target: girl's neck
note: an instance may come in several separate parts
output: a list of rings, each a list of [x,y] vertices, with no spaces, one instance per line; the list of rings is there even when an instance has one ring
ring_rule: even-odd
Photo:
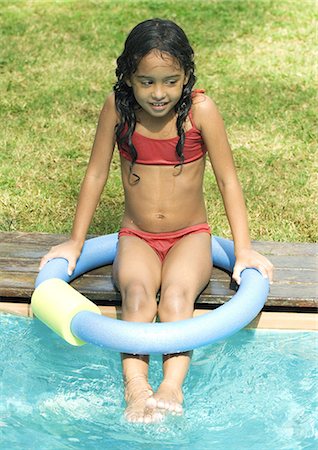
[[[176,123],[177,115],[173,108],[166,116],[160,117],[153,117],[146,113],[142,110],[138,110],[136,113],[136,117],[137,123],[141,129],[149,130],[147,131],[154,133],[163,132],[161,131],[167,132],[172,130],[176,130]]]

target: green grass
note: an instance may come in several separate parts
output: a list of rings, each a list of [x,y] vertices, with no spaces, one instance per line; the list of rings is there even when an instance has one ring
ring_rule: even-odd
[[[112,88],[116,58],[121,51],[127,32],[141,20],[157,16],[176,20],[188,34],[196,53],[198,87],[203,87],[216,102],[224,117],[240,178],[242,182],[248,207],[252,238],[263,240],[313,242],[317,237],[317,198],[315,146],[317,139],[314,121],[317,83],[315,60],[315,39],[316,13],[314,1],[229,0],[121,1],[4,1],[0,2],[0,231],[42,231],[62,233],[70,231],[79,188],[89,156],[99,112],[105,97]],[[110,178],[89,232],[101,234],[118,230],[123,207],[118,157],[114,159]],[[229,229],[223,210],[222,202],[209,167],[204,181],[209,219],[214,234],[229,236]]]

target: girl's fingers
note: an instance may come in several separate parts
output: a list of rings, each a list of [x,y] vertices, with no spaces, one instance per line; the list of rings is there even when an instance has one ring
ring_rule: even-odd
[[[69,262],[68,267],[68,274],[70,277],[73,273],[76,266],[76,260],[70,259],[67,261]]]
[[[264,277],[269,279],[271,285],[273,282],[273,266],[269,261],[268,263],[261,266],[259,270],[261,270],[260,271]]]
[[[54,251],[55,250],[50,250],[47,254],[43,256],[40,262],[39,269],[40,270],[51,260],[55,258],[61,257],[65,257],[63,256],[61,256],[61,254]],[[67,259],[69,258],[64,258]]]
[[[239,286],[241,281],[241,276],[240,276],[243,270],[250,267],[251,268],[256,268],[261,274],[264,278],[269,279],[270,284],[274,283],[273,282],[273,266],[269,261],[266,265],[266,263],[260,263],[252,265],[253,264],[250,265],[236,264],[233,271],[232,277],[236,282]]]
[[[241,273],[246,267],[240,264],[236,264],[233,271],[232,277],[238,285],[240,285],[241,279],[240,275]]]
[[[55,258],[61,258],[65,259],[68,263],[67,270],[69,276],[71,276],[76,266],[77,260],[80,254],[81,250],[77,244],[70,240],[64,243],[54,246],[50,249],[48,253],[43,256],[40,262],[39,269],[40,271],[44,267],[46,263]]]
[[[39,271],[40,271],[50,259],[46,254],[43,258],[42,256],[41,262],[40,260]]]
[[[40,262],[39,269],[40,271],[44,266],[45,264],[55,257],[54,250],[53,246],[48,253],[43,256]]]
[[[77,260],[76,258],[69,258],[65,255],[62,256],[60,255],[55,256],[55,255],[49,253],[42,258],[39,267],[39,271],[42,270],[42,269],[46,264],[48,262],[56,257],[61,257],[67,260],[68,262],[68,267],[67,271],[69,276],[71,276],[73,273],[76,266]]]
[[[268,275],[267,271],[265,267],[262,265],[260,264],[256,267],[257,269],[261,274],[264,278],[269,278]]]
[[[264,278],[268,278],[271,285],[273,281],[273,266],[266,258],[265,261],[263,261],[259,262],[256,266],[257,270],[261,273]]]

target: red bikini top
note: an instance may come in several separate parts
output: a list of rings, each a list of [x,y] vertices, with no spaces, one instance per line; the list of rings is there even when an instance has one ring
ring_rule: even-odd
[[[132,136],[132,142],[137,151],[137,156],[136,163],[147,165],[177,165],[181,163],[176,153],[176,146],[180,137],[178,136],[166,139],[156,139],[147,137],[135,131]],[[199,129],[197,129],[192,118],[192,113],[190,109],[189,114],[189,118],[192,126],[191,129],[185,132],[185,143],[183,149],[184,159],[184,163],[189,163],[199,159],[204,156],[207,151]],[[124,158],[130,161],[132,160],[128,145],[125,143],[118,146],[119,152]],[[194,92],[194,96],[198,92],[203,92],[198,90]]]

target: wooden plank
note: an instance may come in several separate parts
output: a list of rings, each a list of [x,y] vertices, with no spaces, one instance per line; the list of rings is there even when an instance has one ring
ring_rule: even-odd
[[[318,289],[318,269],[317,260],[318,244],[263,242],[255,242],[255,248],[269,256],[275,266],[274,283],[271,287],[271,291],[265,307],[298,307],[313,308],[317,307]],[[45,233],[0,233],[0,297],[5,298],[12,297],[24,301],[31,296],[38,268],[40,258],[51,246],[63,241],[68,237],[64,235],[53,235]],[[94,301],[120,301],[120,297],[114,288],[111,281],[111,265],[88,272],[71,284]],[[229,275],[222,270],[214,269],[212,274],[211,281],[200,297],[199,304],[206,305],[217,305],[224,302],[234,294],[235,290],[231,284]]]
[[[318,244],[314,243],[297,243],[281,242],[277,242],[253,241],[253,247],[257,250],[261,252],[270,257],[270,255],[285,256],[293,256],[291,255],[300,256],[317,256],[318,252]]]
[[[300,257],[299,255],[279,256],[274,255],[269,257],[271,261],[275,268],[287,268],[291,269],[292,268],[298,270],[318,270],[317,257],[313,256],[308,256]]]
[[[101,299],[116,300],[120,299],[119,293],[115,290],[110,276],[101,276],[85,275],[73,281],[71,285],[80,292],[92,299]],[[22,272],[0,272],[0,296],[5,297],[22,297],[24,298],[32,295],[34,288],[35,279],[37,275],[36,273]],[[218,279],[214,278],[213,283],[213,288],[211,287],[209,291],[209,297],[226,295],[226,297],[233,295],[233,291],[229,289],[229,277],[226,279],[221,277]],[[224,272],[218,271],[222,274]]]
[[[85,295],[89,295],[95,298],[104,298],[106,293],[107,295],[113,291],[114,291],[114,288],[110,278],[104,278],[102,277],[85,279],[82,277],[72,282],[72,286],[76,289],[81,292]],[[233,295],[235,293],[229,287],[229,283],[226,281],[220,280],[216,280],[208,286],[211,286],[205,290],[201,295],[201,297],[207,297],[211,298],[215,297],[224,296],[228,297]]]
[[[308,243],[271,242],[263,241],[253,241],[253,246],[260,251],[268,255],[317,255],[318,251],[318,244]],[[22,232],[0,232],[0,244],[9,243],[20,243],[33,244],[48,247],[62,242],[69,238],[68,234],[33,233]],[[95,236],[91,235],[88,238]]]
[[[40,259],[18,258],[1,258],[0,256],[0,272],[27,272],[36,273],[38,272],[39,264]]]
[[[25,284],[30,287],[34,287],[34,281],[38,274],[37,265],[32,268],[35,270],[28,270],[28,266],[26,265],[24,260],[22,267],[18,265],[10,266],[8,270],[1,270],[0,266],[0,292],[3,287],[7,284],[13,285],[15,280],[19,278],[20,282],[25,278]],[[80,277],[78,279],[82,286],[87,285],[87,286],[91,285],[96,282],[99,282],[99,279],[107,280],[104,282],[111,282],[112,278],[111,271],[112,273],[112,266],[105,266],[86,273]],[[211,276],[211,282],[217,282],[217,281],[229,284],[231,280],[229,275],[223,271],[215,268]]]
[[[318,304],[316,298],[306,298],[282,297],[278,297],[268,296],[264,309],[277,309],[281,308],[290,309],[307,309],[312,311],[317,310]],[[232,295],[226,296],[222,294],[222,295],[214,297],[204,296],[200,296],[199,304],[208,306],[222,304],[230,299]]]
[[[1,244],[0,255],[5,248],[10,249],[10,243],[17,247],[17,244],[25,246],[29,248],[34,247],[35,250],[39,248],[46,252],[52,245],[56,245],[64,241],[68,238],[68,235],[55,235],[44,233],[24,233],[14,232],[12,233],[0,232],[0,242]],[[254,248],[267,255],[278,256],[317,256],[318,250],[318,244],[310,243],[296,243],[255,241],[253,243]]]
[[[21,245],[17,242],[15,243],[11,242],[9,243],[5,243],[1,244],[1,248],[0,253],[1,258],[5,258],[9,259],[14,258],[35,259],[40,260],[41,257],[48,251],[50,247],[46,245],[40,244],[36,245],[28,243]]]
[[[278,282],[290,283],[288,282],[296,283],[304,283],[302,284],[314,283],[318,285],[318,276],[316,270],[296,270],[292,268],[275,268],[274,275],[274,285]]]
[[[43,248],[41,249],[39,244],[35,245],[35,246],[28,244],[24,246],[17,245],[16,243],[12,243],[8,244],[0,245],[0,270],[10,270],[10,266],[18,265],[23,267],[23,265],[27,266],[28,262],[31,270],[37,270],[40,259],[47,250],[47,248]],[[314,256],[310,256],[305,258],[299,258],[299,256],[273,256],[271,259],[275,267],[275,270],[284,269],[293,269],[301,271],[311,270],[317,273],[318,265],[318,258]],[[318,274],[317,279],[318,281]]]
[[[309,284],[305,285],[301,284],[281,283],[277,283],[271,286],[271,291],[265,306],[271,307],[278,306],[294,308],[317,308],[317,285],[313,286]],[[120,294],[115,290],[110,277],[94,276],[89,277],[85,276],[73,281],[72,286],[84,295],[92,300],[115,301],[120,301]],[[11,276],[6,278],[6,274],[0,273],[0,297],[25,298],[30,298],[33,292],[36,274],[24,273],[10,273]],[[230,285],[229,280],[215,279],[207,287],[200,296],[198,303],[203,305],[216,304],[222,304],[233,296],[235,292]]]
[[[316,294],[318,297],[318,271],[311,269],[280,268],[279,268],[275,267],[274,278],[274,289],[277,282],[291,283],[316,284]],[[36,260],[24,258],[18,258],[10,259],[0,258],[0,273],[2,272],[11,273],[9,272],[31,273],[38,274],[39,260]],[[105,266],[100,268],[99,268],[85,274],[84,277],[99,276],[111,276],[111,266]],[[228,275],[224,271],[214,268],[211,278],[211,283],[214,280],[224,279],[224,280],[228,279]],[[0,285],[0,291],[1,289],[1,283]]]
[[[34,260],[26,258],[11,258],[13,259],[0,258],[0,272],[22,272],[33,273],[38,274],[39,260]],[[111,277],[112,269],[112,265],[108,265],[93,270],[84,274],[83,277],[98,276],[107,276]],[[218,268],[214,268],[211,279],[228,279],[229,275],[224,271]]]
[[[36,232],[29,232],[31,233],[25,232],[0,232],[0,244],[9,243],[30,244],[51,246],[64,241],[70,237],[66,234],[55,234]]]

